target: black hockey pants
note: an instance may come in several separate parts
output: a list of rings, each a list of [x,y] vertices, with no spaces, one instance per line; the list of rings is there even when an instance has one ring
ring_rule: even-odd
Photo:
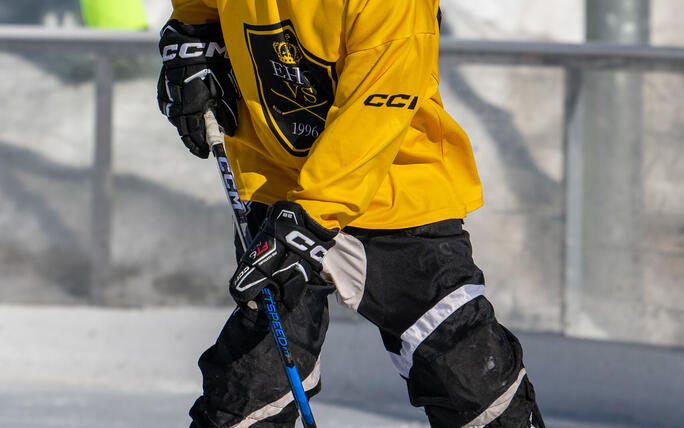
[[[424,407],[432,428],[474,427],[507,428],[544,427],[535,402],[534,391],[523,366],[521,346],[515,336],[496,321],[492,306],[484,296],[484,277],[472,260],[469,237],[460,220],[449,220],[414,228],[399,230],[366,230],[346,228],[323,263],[336,285],[339,301],[352,308],[379,327],[386,348],[400,375],[406,380],[411,404]],[[192,428],[262,427],[293,428],[297,412],[265,319],[261,317],[249,318],[244,311],[236,310],[225,325],[216,343],[201,356],[199,363],[204,379],[204,393],[191,408]],[[327,288],[308,288],[298,306],[284,316],[284,327],[306,391],[312,396],[320,390],[319,355],[328,325]],[[253,203],[253,217],[258,217],[261,207]]]

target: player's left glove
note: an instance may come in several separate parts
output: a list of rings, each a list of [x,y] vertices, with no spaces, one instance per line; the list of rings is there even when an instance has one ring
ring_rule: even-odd
[[[177,129],[185,146],[195,155],[201,158],[207,158],[211,150],[206,140],[203,114],[209,107],[213,108],[217,121],[227,135],[233,135],[237,127],[237,102],[241,96],[233,72],[231,63],[227,55],[220,24],[214,23],[195,25],[184,24],[176,20],[169,20],[162,30],[159,47],[163,60],[163,65],[159,76],[157,96],[160,110]]]
[[[248,302],[254,302],[263,288],[268,286],[278,300],[283,302],[287,308],[291,309],[296,305],[306,286],[318,286],[326,284],[320,277],[323,257],[334,244],[333,239],[337,232],[322,227],[311,218],[298,203],[280,201],[270,206],[266,217],[252,243],[239,262],[237,270],[230,282],[230,291],[237,304],[255,310],[255,305]]]

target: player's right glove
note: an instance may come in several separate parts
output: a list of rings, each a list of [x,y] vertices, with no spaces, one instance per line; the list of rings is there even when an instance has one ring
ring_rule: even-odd
[[[293,202],[281,201],[270,206],[265,219],[253,241],[239,262],[237,270],[230,282],[230,292],[238,304],[253,309],[257,308],[253,303],[264,287],[270,287],[276,300],[284,303],[287,308],[291,309],[296,305],[306,286],[326,287],[326,283],[319,275],[322,270],[322,259],[335,242],[333,239],[337,232],[323,227],[313,220],[300,205]]]
[[[214,109],[217,121],[227,135],[233,135],[237,126],[237,102],[241,97],[227,53],[219,23],[196,25],[184,24],[176,20],[171,20],[162,28],[159,48],[163,59],[163,63],[158,82],[157,94],[159,107],[161,111],[177,129],[185,146],[198,157],[207,158],[210,152],[210,147],[206,141],[203,114],[210,105]]]

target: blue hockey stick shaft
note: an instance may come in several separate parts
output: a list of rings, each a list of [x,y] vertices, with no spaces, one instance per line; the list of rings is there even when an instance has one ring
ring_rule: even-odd
[[[271,290],[267,287],[262,290],[262,300],[261,304],[269,320],[270,329],[277,348],[298,410],[305,428],[316,428],[316,424],[298,371],[289,349],[289,345]],[[207,139],[218,164],[219,171],[226,195],[233,211],[233,220],[243,252],[246,251],[251,241],[245,207],[239,196],[234,176],[230,167],[224,148],[224,139],[213,112],[210,108],[204,115]]]

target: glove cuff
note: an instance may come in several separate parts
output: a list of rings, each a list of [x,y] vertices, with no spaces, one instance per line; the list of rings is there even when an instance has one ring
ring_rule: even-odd
[[[200,64],[229,62],[220,23],[215,23],[191,25],[182,23],[176,20],[169,20],[160,32],[159,51],[166,66],[179,67],[184,67],[194,64]]]
[[[324,227],[317,222],[306,212],[302,206],[295,202],[289,201],[278,201],[270,206],[267,213],[267,217],[275,215],[277,216],[276,221],[281,217],[289,213],[294,216],[296,222],[303,221],[304,224],[299,224],[309,230],[318,238],[323,241],[332,241],[334,237],[338,234],[339,229],[328,229]]]
[[[171,19],[161,28],[160,35],[162,38],[168,30],[185,36],[194,37],[201,39],[205,38],[208,39],[223,39],[221,26],[219,22],[203,24],[186,24],[175,19]]]

